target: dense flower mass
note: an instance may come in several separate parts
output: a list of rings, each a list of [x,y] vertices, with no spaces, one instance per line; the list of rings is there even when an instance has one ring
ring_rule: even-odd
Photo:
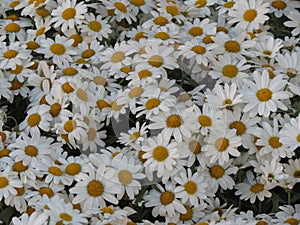
[[[260,225],[272,224],[293,225],[300,224],[300,60],[300,2],[288,0],[170,0],[2,0],[0,10],[0,223],[19,225],[91,224],[134,225],[186,224],[191,225],[243,224]]]

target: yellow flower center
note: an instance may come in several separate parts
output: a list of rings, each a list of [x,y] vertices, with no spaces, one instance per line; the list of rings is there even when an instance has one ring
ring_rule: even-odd
[[[79,34],[74,34],[70,36],[69,39],[73,39],[74,41],[72,45],[72,46],[77,47],[79,43],[82,43],[83,39]]]
[[[142,70],[138,72],[139,79],[140,78],[142,79],[152,76],[152,72],[148,70]]]
[[[231,41],[227,41],[224,46],[226,51],[229,52],[231,52],[236,53],[240,51],[240,44],[236,41],[229,40]]]
[[[295,68],[288,68],[286,74],[291,78],[296,76],[298,72]]]
[[[124,13],[128,12],[127,11],[127,9],[125,5],[121,2],[115,2],[114,4],[115,8]]]
[[[196,53],[199,54],[205,54],[206,53],[206,49],[202,46],[194,46],[194,48],[193,46],[191,50]]]
[[[292,217],[287,219],[283,222],[286,223],[287,223],[291,225],[298,225],[299,224],[299,220],[295,218]]]
[[[145,153],[144,151],[140,150],[138,154],[138,158],[142,163],[146,162],[147,159],[144,159],[143,156]]]
[[[198,120],[199,124],[203,127],[210,127],[212,124],[212,122],[211,118],[205,115],[200,115],[198,118]]]
[[[236,129],[236,133],[237,135],[241,135],[245,133],[246,129],[246,127],[244,123],[240,121],[235,121],[233,122],[229,125],[230,130],[231,129]]]
[[[148,62],[151,66],[155,67],[159,67],[163,65],[164,61],[162,57],[158,55],[153,55],[155,56],[151,56],[148,60]]]
[[[58,103],[53,103],[55,104],[51,105],[50,109],[50,113],[53,117],[57,117],[59,114],[61,110],[61,105]]]
[[[226,151],[227,147],[228,149],[229,144],[229,140],[225,138],[220,138],[216,140],[215,143],[215,147],[219,152],[223,152]]]
[[[105,108],[110,107],[110,104],[108,103],[104,100],[98,100],[97,103],[98,108],[101,110]]]
[[[15,188],[15,189],[17,192],[17,196],[23,196],[25,192],[25,188],[23,187],[19,188]]]
[[[36,8],[36,12],[40,17],[44,18],[50,15],[50,14],[46,9],[42,8],[38,8],[37,10]]]
[[[222,178],[225,173],[225,171],[223,167],[219,165],[215,165],[211,167],[209,171],[211,176],[212,176],[212,177],[217,179]]]
[[[91,57],[95,55],[95,51],[92,49],[87,49],[83,51],[81,55],[82,58],[85,59],[91,58]]]
[[[10,3],[9,6],[11,8],[13,8],[20,4],[20,1],[14,1]]]
[[[30,41],[26,43],[27,49],[34,50],[40,47],[40,46],[37,42],[33,41]]]
[[[169,191],[165,191],[167,192],[163,192],[160,197],[160,200],[163,205],[167,205],[173,202],[175,198],[175,197],[174,193],[173,193]]]
[[[52,166],[48,168],[48,172],[55,176],[62,176],[63,174],[62,170],[58,167],[56,166]]]
[[[246,10],[243,16],[244,20],[248,22],[252,22],[257,16],[257,11],[254,9],[248,9],[250,10]]]
[[[31,157],[33,157],[37,156],[38,152],[38,150],[35,146],[29,145],[25,147],[25,154]]]
[[[268,223],[262,220],[260,221],[259,221],[254,225],[268,225]]]
[[[119,180],[122,185],[127,185],[131,183],[133,179],[132,174],[130,171],[126,170],[121,170],[118,174],[118,176]]]
[[[180,116],[176,114],[169,116],[166,121],[166,125],[169,127],[174,128],[178,127],[182,125],[182,121]]]
[[[65,221],[72,221],[73,217],[69,214],[67,213],[60,213],[59,217]]]
[[[173,5],[168,5],[170,6],[166,6],[166,11],[173,16],[175,16],[179,14],[179,10],[178,10],[177,6]]]
[[[81,170],[81,165],[77,163],[71,163],[67,165],[65,171],[68,175],[74,176],[78,174]]]
[[[271,5],[273,7],[276,9],[281,10],[285,9],[287,5],[286,4],[284,1],[280,0],[276,0],[272,2]]]
[[[230,2],[226,2],[224,5],[225,8],[232,8],[234,6],[235,2],[233,1],[228,1]]]
[[[9,184],[9,182],[7,178],[5,177],[0,177],[0,189],[7,187]]]
[[[68,8],[64,10],[62,14],[62,18],[65,20],[67,20],[74,19],[76,15],[76,10],[73,8]]]
[[[105,87],[107,86],[107,81],[104,77],[100,76],[97,76],[96,78],[95,76],[93,80],[96,85],[101,85]]]
[[[197,0],[194,4],[195,7],[198,8],[202,8],[206,6],[207,2],[206,0]]]
[[[20,173],[26,171],[28,168],[28,166],[25,166],[23,163],[23,161],[17,161],[19,162],[15,162],[12,167],[13,171]]]
[[[231,105],[232,104],[232,100],[228,98],[223,101],[223,105]]]
[[[7,25],[6,26],[5,28],[6,32],[11,33],[15,32],[15,33],[19,32],[21,28],[20,27],[17,23],[11,22],[13,23],[11,23]]]
[[[129,140],[133,141],[138,139],[140,137],[141,133],[138,131],[133,133],[129,136]]]
[[[34,127],[38,125],[39,125],[39,124],[41,120],[41,116],[37,113],[34,113],[32,114],[28,117],[27,122],[30,127]]]
[[[232,65],[228,64],[230,65],[225,65],[222,70],[222,72],[225,77],[232,78],[236,77],[238,73],[238,68],[234,65]]]
[[[197,184],[193,181],[187,181],[184,186],[186,192],[190,195],[192,195],[196,193],[198,189]]]
[[[83,101],[87,101],[88,97],[88,95],[86,91],[80,88],[78,88],[76,92],[76,96]]]
[[[125,53],[122,51],[116,51],[111,57],[111,61],[112,63],[116,63],[120,62],[125,59]]]
[[[135,36],[135,40],[138,41],[143,38],[147,38],[146,34],[144,33],[146,32],[138,32]]]
[[[94,128],[90,128],[88,132],[88,140],[90,141],[94,141],[95,140],[97,136],[97,132]]]
[[[145,5],[145,0],[130,0],[130,2],[133,6],[134,5],[138,7],[144,5]]]
[[[77,74],[78,72],[75,68],[71,67],[68,67],[66,68],[62,71],[63,75],[69,76],[73,76]]]
[[[159,32],[155,34],[154,37],[162,40],[167,40],[171,37],[165,32]]]
[[[192,219],[193,215],[193,211],[190,206],[184,205],[185,209],[186,209],[186,213],[184,214],[180,214],[179,220],[180,219],[182,221],[188,221]]]
[[[69,133],[73,131],[73,130],[77,128],[77,124],[76,121],[72,120],[68,120],[64,125],[64,130]]]
[[[102,183],[100,181],[96,180],[92,180],[92,182],[91,180],[87,186],[87,191],[90,196],[94,197],[98,197],[102,195],[104,191],[104,187]]]
[[[208,44],[214,43],[214,42],[211,37],[213,36],[211,35],[207,35],[203,38],[202,42],[203,40],[203,43]]]
[[[44,194],[46,195],[50,198],[54,196],[54,192],[49,188],[47,187],[44,187],[40,188],[39,192],[42,197]]]
[[[0,135],[1,139],[0,140],[3,142],[5,142],[7,137],[6,138],[6,134],[5,133],[0,131]]]
[[[158,17],[157,17],[152,21],[156,24],[162,26],[164,26],[169,23],[168,19],[164,18],[166,17],[160,16]]]
[[[295,178],[300,178],[300,170],[296,170],[293,175]]]
[[[259,101],[263,102],[270,101],[268,100],[272,99],[272,93],[268,88],[264,88],[259,90],[258,90],[256,94],[257,97]]]
[[[102,26],[102,24],[98,21],[94,20],[96,21],[90,21],[88,25],[88,26],[91,30],[95,32],[99,32],[101,30]]]
[[[262,184],[257,183],[259,184],[255,184],[251,186],[250,191],[254,193],[259,193],[263,191],[264,189],[264,185]]]
[[[70,93],[74,91],[74,88],[69,84],[71,83],[67,82],[62,85],[62,89],[65,93],[69,94],[67,93]]]
[[[148,110],[150,110],[159,106],[160,102],[160,100],[156,98],[152,98],[148,100],[145,104],[145,108]]]
[[[167,148],[166,148],[163,146],[158,146],[154,148],[153,151],[152,155],[153,159],[155,159],[157,161],[161,162],[168,158],[169,154]]]
[[[129,97],[131,98],[135,98],[140,96],[144,91],[144,89],[140,87],[135,87],[131,89],[129,93]]]
[[[51,45],[50,48],[51,52],[56,55],[62,55],[64,54],[66,50],[64,46],[64,45],[57,43],[55,43]]]
[[[227,34],[228,32],[228,30],[223,26],[217,26],[217,32],[223,32]]]
[[[201,222],[196,225],[210,225],[208,223],[204,221],[205,222]]]
[[[99,210],[103,213],[115,214],[114,213],[115,211],[110,207],[104,207]]]
[[[5,148],[4,147],[1,151],[0,149],[0,158],[7,157],[8,157],[11,151],[9,149]]]
[[[10,49],[11,50],[7,50],[4,54],[4,58],[9,59],[15,58],[18,54],[18,51]]]
[[[203,29],[200,27],[193,27],[189,30],[189,34],[194,37],[199,36],[201,36],[203,33]]]
[[[274,149],[279,148],[283,145],[282,144],[279,140],[279,137],[273,136],[269,138],[268,142],[270,146]]]
[[[201,151],[201,147],[200,143],[194,140],[193,140],[189,142],[189,149],[192,153],[197,154],[199,154]]]
[[[124,105],[119,105],[115,102],[117,101],[113,101],[111,104],[111,109],[115,111],[119,111],[123,106]]]

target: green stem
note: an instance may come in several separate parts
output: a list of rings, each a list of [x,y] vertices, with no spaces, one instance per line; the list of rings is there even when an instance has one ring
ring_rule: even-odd
[[[287,193],[288,199],[288,205],[290,205],[291,199],[291,193],[288,189]]]

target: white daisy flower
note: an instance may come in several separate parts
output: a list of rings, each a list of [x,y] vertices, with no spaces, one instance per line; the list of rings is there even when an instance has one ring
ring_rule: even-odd
[[[298,147],[300,146],[300,116],[296,117],[298,118],[291,118],[289,122],[284,125],[279,134],[280,138],[280,142],[287,147],[292,151],[293,151]]]
[[[299,62],[300,58],[300,54],[296,52],[292,52],[292,53],[278,54],[276,58],[280,68],[278,69],[281,71],[285,74],[290,78],[296,77],[296,76],[300,74],[300,66],[298,62]],[[293,85],[293,82],[290,82],[291,85]]]
[[[300,6],[298,2],[297,1],[279,0],[269,0],[270,4],[270,12],[268,13],[274,13],[275,17],[279,18],[283,16],[282,15],[288,16],[290,12],[295,11],[297,11],[296,8],[300,8]]]
[[[266,36],[260,36],[259,41],[257,41],[256,45],[255,45],[253,50],[256,51],[258,56],[262,56],[268,58],[275,58],[279,52],[279,51],[283,46],[283,42],[282,40],[278,38],[274,39],[274,37],[270,36],[264,37]]]
[[[107,10],[112,10],[114,13],[116,21],[120,22],[122,19],[126,19],[126,21],[130,24],[133,22],[131,21],[136,21],[136,17],[135,16],[132,12],[129,7],[129,1],[127,0],[110,0],[112,1],[103,0],[101,3],[105,6]]]
[[[197,172],[192,173],[192,172],[189,168],[183,172],[180,173],[180,175],[175,175],[174,180],[180,186],[176,186],[174,190],[174,192],[181,200],[183,204],[187,203],[197,207],[199,206],[199,202],[202,206],[203,200],[207,198],[206,194],[208,186],[204,178],[205,177],[200,174],[202,173],[195,171]]]
[[[286,224],[291,224],[291,225],[299,223],[300,219],[300,204],[295,204],[295,206],[289,205],[279,206],[280,211],[275,214],[276,218],[271,222],[276,223],[281,225]]]
[[[274,185],[265,184],[263,183],[258,179],[255,180],[253,173],[251,171],[247,171],[246,175],[247,177],[245,183],[241,183],[234,185],[237,190],[234,195],[241,195],[239,199],[246,200],[246,201],[250,199],[250,203],[254,203],[258,197],[259,201],[263,201],[265,197],[269,199],[272,195],[272,194],[269,190],[273,188]]]
[[[283,164],[284,168],[284,172],[289,176],[287,179],[288,183],[292,184],[292,187],[295,184],[300,182],[300,159],[298,159],[292,160],[294,159],[289,159],[288,164]]]
[[[214,35],[216,32],[216,24],[212,22],[209,18],[205,18],[201,20],[198,18],[196,18],[192,21],[186,21],[185,24],[184,28],[183,28],[186,32],[185,36],[187,35],[189,38],[190,39],[198,37],[202,37],[205,35]]]
[[[62,32],[66,32],[65,31],[70,28],[74,28],[77,24],[78,25],[82,24],[82,20],[84,19],[84,15],[87,11],[87,5],[82,2],[77,3],[76,0],[67,0],[61,2],[61,6],[60,3],[57,8],[53,10],[51,14],[53,17],[51,21],[53,23],[55,23],[54,26],[56,28],[60,27]]]
[[[300,25],[299,27],[300,19],[300,13],[297,11],[294,11],[290,12],[287,16],[290,20],[283,23],[286,27],[290,27],[294,28],[291,33],[292,33],[293,36],[297,36],[300,32]]]
[[[242,1],[237,1],[234,5],[231,11],[228,13],[230,17],[232,17],[228,22],[232,24],[237,23],[236,27],[240,29],[244,29],[248,31],[252,31],[255,29],[259,29],[261,24],[264,24],[269,18],[269,17],[265,15],[269,12],[268,3],[263,3],[263,0],[240,0]]]
[[[26,33],[25,28],[28,27],[32,26],[32,24],[29,20],[21,18],[17,20],[5,19],[1,20],[0,31],[0,36],[3,35],[7,35],[10,42],[15,42],[16,40],[23,41],[26,39]]]
[[[279,75],[274,78],[270,80],[267,70],[264,70],[262,74],[254,70],[253,76],[254,78],[254,82],[250,80],[244,80],[245,86],[250,89],[241,89],[240,91],[243,95],[243,100],[246,104],[243,111],[246,112],[250,112],[250,116],[260,115],[261,116],[268,117],[270,114],[270,112],[275,112],[279,108],[283,110],[287,110],[287,106],[279,100],[287,99],[291,97],[291,93],[283,90],[287,82],[283,77]]]
[[[236,135],[236,131],[234,130],[226,130],[222,131],[216,131],[212,132],[210,136],[204,140],[208,143],[202,149],[205,153],[210,162],[213,163],[217,162],[221,165],[229,161],[229,155],[231,155],[237,157],[241,154],[240,153],[237,149],[241,144],[241,137]]]
[[[49,216],[45,213],[33,212],[30,216],[26,213],[22,214],[19,218],[15,217],[12,218],[12,225],[45,225],[47,221],[48,217]]]
[[[14,188],[21,188],[23,185],[21,181],[19,179],[16,172],[10,171],[7,167],[4,171],[0,171],[0,200],[8,198],[11,195],[17,195],[17,190]]]

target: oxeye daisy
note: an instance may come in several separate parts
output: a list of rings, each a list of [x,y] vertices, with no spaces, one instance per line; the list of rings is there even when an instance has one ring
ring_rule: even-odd
[[[263,0],[244,0],[240,1],[237,1],[234,5],[231,11],[228,13],[230,17],[233,17],[227,22],[232,23],[237,23],[236,27],[239,28],[247,30],[247,31],[251,31],[255,29],[260,29],[259,25],[264,24],[269,18],[269,17],[265,15],[269,12],[268,3],[263,3]]]
[[[274,58],[279,52],[283,45],[282,40],[278,38],[276,39],[275,39],[271,36],[267,37],[263,37],[263,35],[254,47],[256,49],[253,51],[256,51],[258,56],[262,56],[268,58]]]
[[[207,145],[205,145],[202,149],[205,153],[208,158],[208,160],[212,163],[218,162],[221,165],[229,161],[229,155],[231,155],[237,157],[241,154],[240,153],[237,149],[241,144],[241,137],[237,136],[235,130],[224,130],[222,131],[216,131],[212,132],[210,136],[206,138]]]
[[[293,225],[299,223],[300,219],[300,215],[299,213],[300,209],[300,205],[299,204],[295,204],[295,206],[289,205],[279,206],[280,211],[275,214],[275,216],[276,218],[271,222],[281,224],[286,224]]]
[[[129,3],[128,7],[135,16],[140,12],[142,12],[146,14],[150,13],[152,10],[153,9],[156,7],[154,2],[150,1],[140,0],[130,0]]]
[[[102,3],[106,8],[108,10],[113,11],[116,17],[116,21],[120,22],[122,19],[126,19],[126,20],[129,24],[133,22],[131,21],[136,21],[136,17],[135,16],[131,11],[128,6],[129,6],[129,1],[127,0],[110,0],[112,1],[103,0]]]
[[[61,66],[73,61],[71,55],[75,55],[76,53],[71,47],[74,40],[70,40],[63,36],[57,35],[56,35],[54,40],[49,38],[45,39],[42,39],[40,44],[42,48],[36,49],[36,52],[44,54],[44,57],[48,59],[52,57],[53,63],[54,63]]]
[[[60,27],[62,32],[64,32],[69,28],[74,28],[76,24],[77,25],[78,25],[82,24],[82,20],[84,19],[83,13],[84,15],[87,11],[87,5],[82,2],[77,3],[76,0],[68,0],[61,2],[61,5],[58,5],[58,7],[52,11],[51,15],[53,16],[52,20],[50,21],[54,23],[54,27],[56,28]]]
[[[173,217],[177,215],[179,213],[185,214],[187,211],[183,205],[178,199],[178,197],[174,192],[175,184],[171,182],[169,182],[165,184],[165,188],[160,185],[161,184],[156,184],[156,186],[158,190],[154,189],[151,190],[144,198],[146,201],[145,206],[148,207],[154,207],[152,210],[152,215],[155,217],[159,216],[157,215],[164,216]],[[160,192],[157,191],[159,190]]]
[[[87,41],[83,41],[77,45],[77,54],[75,57],[75,63],[82,64],[86,64],[84,65],[89,66],[89,64],[95,64],[99,63],[99,60],[102,55],[102,51],[103,47],[98,41],[94,40],[90,43],[85,42]]]
[[[177,148],[177,143],[173,141],[169,142],[170,141],[166,139],[160,134],[154,138],[148,138],[146,143],[142,147],[143,151],[145,152],[141,158],[146,159],[146,160],[144,164],[145,167],[149,167],[150,171],[151,172],[152,172],[156,171],[158,177],[162,177],[166,171],[172,172],[172,171],[177,163],[178,158],[179,159],[180,155]]]
[[[95,15],[91,13],[86,15],[85,16],[85,20],[83,20],[83,24],[80,27],[82,34],[85,35],[85,34],[92,37],[96,39],[97,38],[100,42],[103,38],[107,38],[109,37],[108,35],[112,33],[111,27],[104,18],[103,20],[102,17],[99,15],[95,16]]]
[[[19,218],[15,217],[12,218],[12,225],[42,225],[47,221],[48,217],[49,216],[45,213],[34,212],[30,215],[26,213],[22,214]]]
[[[288,175],[287,181],[293,186],[297,183],[299,183],[300,181],[300,160],[298,159],[292,160],[294,159],[289,159],[288,164],[283,164],[284,168],[284,173]]]
[[[296,8],[300,8],[300,5],[296,1],[278,0],[269,0],[270,4],[270,13],[274,13],[275,17],[279,18],[283,16],[282,15],[288,16],[289,13],[293,11],[296,11]]]
[[[163,13],[154,11],[151,11],[151,16],[153,17],[149,20],[148,20],[142,24],[142,27],[146,29],[162,27],[167,25],[171,24],[172,17],[171,15],[167,13]]]
[[[9,168],[4,169],[6,170],[0,172],[0,200],[5,199],[11,195],[16,195],[17,193],[17,192],[16,188],[20,188],[24,185],[22,183],[17,176],[17,173],[12,171],[9,171]]]
[[[280,142],[285,146],[289,148],[292,152],[293,151],[298,147],[300,146],[300,116],[296,117],[298,118],[291,118],[289,122],[285,124],[284,125],[279,134],[280,138]]]
[[[16,37],[18,41],[24,41],[26,36],[25,29],[23,28],[32,26],[32,24],[27,20],[16,20],[4,19],[6,20],[1,20],[0,33],[0,35],[4,35],[5,34],[7,35],[10,42],[12,42],[16,41]]]
[[[201,0],[188,0],[184,2],[187,5],[188,9],[187,9],[190,16],[195,17],[206,18],[204,17],[209,16],[211,15],[211,11],[209,7],[210,6],[214,4],[216,2],[213,0],[209,0],[205,1]]]
[[[116,178],[111,176],[115,175],[108,172],[103,163],[95,172],[95,168],[90,168],[89,173],[87,174],[83,174],[78,177],[79,181],[75,185],[75,186],[70,189],[70,193],[72,193],[76,195],[72,202],[74,204],[80,203],[82,206],[84,211],[97,208],[99,207],[102,208],[106,206],[106,201],[114,204],[118,204],[118,200],[116,199],[115,194],[119,193],[120,191],[119,187],[115,186],[112,182]]]
[[[283,90],[287,82],[283,77],[279,75],[274,78],[270,80],[267,70],[264,70],[262,74],[256,71],[253,73],[254,81],[248,80],[244,80],[245,86],[250,88],[248,89],[241,89],[240,91],[243,95],[243,100],[246,104],[243,111],[246,112],[250,112],[250,116],[260,115],[261,116],[268,117],[270,114],[270,112],[275,112],[279,108],[283,110],[287,110],[287,106],[279,100],[288,99],[291,95],[291,93]]]
[[[216,24],[212,22],[207,18],[201,20],[198,18],[196,18],[192,21],[186,21],[185,26],[183,29],[188,33],[188,36],[190,39],[195,38],[199,38],[209,34],[210,35],[214,35],[216,32]]]
[[[29,134],[34,135],[32,134],[40,135],[40,129],[44,131],[49,131],[50,129],[50,125],[51,117],[49,113],[49,106],[43,105],[39,105],[33,107],[28,110],[27,115],[27,116],[24,121],[20,124],[19,129],[24,131],[27,134],[31,133]]]
[[[181,200],[183,204],[187,203],[197,207],[199,206],[199,201],[201,205],[203,202],[207,197],[205,193],[206,193],[208,186],[208,185],[203,176],[198,172],[194,172],[194,173],[189,169],[187,169],[187,170],[174,177],[175,182],[180,186],[175,186],[174,192]]]
[[[292,52],[292,53],[278,54],[277,56],[277,60],[280,67],[280,69],[279,70],[283,72],[285,74],[290,78],[293,78],[300,74],[300,67],[299,63],[298,63],[300,59],[300,55],[295,52]]]
[[[300,25],[299,27],[300,19],[300,13],[297,11],[293,11],[291,12],[286,16],[291,20],[286,21],[283,23],[286,27],[290,27],[294,28],[291,33],[293,36],[297,36],[300,32]]]
[[[235,195],[241,195],[239,199],[246,200],[246,201],[250,199],[250,203],[254,203],[258,197],[259,201],[263,201],[265,197],[269,198],[273,195],[272,194],[269,190],[273,188],[273,185],[270,185],[262,183],[259,179],[255,179],[253,173],[249,170],[246,174],[246,179],[244,183],[240,183],[235,185],[236,190]]]

